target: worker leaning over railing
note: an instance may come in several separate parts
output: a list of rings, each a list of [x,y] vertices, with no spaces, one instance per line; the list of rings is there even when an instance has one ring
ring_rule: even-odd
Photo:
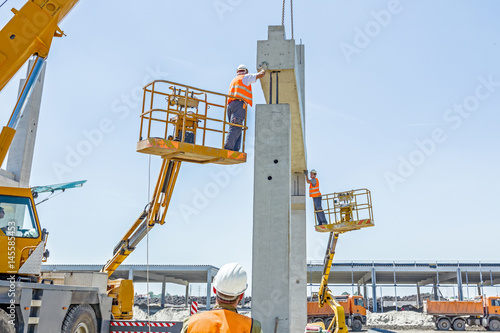
[[[307,170],[303,170],[306,177],[306,183],[310,184],[309,189],[309,196],[313,198],[314,206],[317,217],[318,225],[328,224],[322,206],[322,201],[321,194],[319,188],[319,181],[316,177],[317,173],[316,169],[312,169],[310,173],[311,180],[307,175]]]
[[[228,99],[227,113],[229,122],[240,126],[230,126],[227,138],[226,139],[224,148],[228,150],[239,151],[241,143],[242,126],[246,117],[246,113],[248,105],[252,106],[252,89],[251,84],[254,83],[265,75],[265,70],[261,70],[259,73],[253,74],[248,74],[248,68],[244,65],[239,65],[237,69],[237,75],[231,82],[228,95],[235,98]]]
[[[241,332],[262,333],[261,323],[256,320],[238,313],[236,307],[244,297],[244,293],[247,288],[247,274],[241,265],[234,263],[230,263],[221,267],[214,279],[213,285],[216,296],[216,303],[213,310],[193,315],[183,326],[182,333],[221,332]]]

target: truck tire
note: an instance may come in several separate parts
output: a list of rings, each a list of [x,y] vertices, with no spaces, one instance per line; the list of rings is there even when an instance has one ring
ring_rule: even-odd
[[[357,319],[354,319],[352,323],[352,330],[358,332],[356,331],[361,331],[362,329],[362,324],[361,320]]]
[[[97,322],[94,310],[90,306],[86,304],[78,305],[71,306],[64,320],[62,327],[62,333],[97,333]]]
[[[496,319],[491,319],[493,320],[490,320],[488,327],[490,331],[500,331],[500,321]]]
[[[466,325],[465,320],[461,318],[456,318],[458,319],[455,319],[452,325],[453,329],[453,330],[458,331],[465,331]]]
[[[442,318],[440,319],[439,319],[436,325],[438,330],[449,330],[451,326],[451,323],[449,319],[447,318]]]
[[[328,328],[330,325],[333,319],[334,318],[327,318],[324,322],[326,330],[327,328],[328,330]]]
[[[7,313],[2,309],[0,309],[0,332],[11,333],[15,333],[15,328],[13,325],[9,324],[9,321],[10,319]]]

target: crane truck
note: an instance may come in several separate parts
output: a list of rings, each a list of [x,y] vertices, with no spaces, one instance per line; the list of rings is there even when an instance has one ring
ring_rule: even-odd
[[[368,189],[357,189],[353,190],[333,193],[321,196],[323,201],[322,207],[328,207],[323,210],[327,219],[327,224],[319,224],[317,220],[317,213],[320,211],[315,211],[315,230],[318,232],[327,232],[330,234],[325,255],[321,281],[318,293],[318,308],[321,309],[327,304],[330,308],[333,314],[325,319],[319,316],[315,320],[328,323],[328,330],[337,333],[347,333],[349,325],[356,331],[361,329],[363,322],[363,317],[360,318],[356,315],[350,316],[349,311],[349,307],[345,308],[333,295],[328,286],[331,268],[339,235],[343,233],[368,227],[374,226],[373,213],[372,209],[371,194]]]
[[[438,330],[448,330],[451,328],[457,331],[464,331],[467,325],[471,326],[476,325],[481,326],[491,331],[500,331],[500,296],[488,297],[480,296],[473,300],[459,301],[438,301],[426,300],[424,304],[424,312],[433,316],[433,320]]]
[[[132,319],[133,285],[131,280],[111,280],[112,274],[154,226],[164,222],[181,163],[186,162],[202,164],[212,163],[229,165],[246,162],[245,143],[246,123],[239,125],[243,128],[242,153],[224,150],[224,142],[230,126],[226,120],[228,100],[230,96],[169,81],[155,81],[144,87],[144,98],[141,116],[141,128],[137,152],[161,156],[163,162],[152,198],[115,248],[112,257],[100,272],[66,274],[63,285],[58,285],[41,274],[41,263],[47,259],[48,253],[45,249],[49,233],[41,227],[36,208],[32,189],[26,188],[0,186],[0,250],[4,255],[0,257],[0,332],[38,333],[53,332],[104,333],[113,332],[128,324],[122,320]],[[15,15],[0,32],[0,91],[32,54],[36,58],[7,126],[0,132],[0,165],[4,160],[14,136],[17,123],[47,56],[53,37],[64,35],[57,25],[79,1],[76,0],[30,0],[19,10],[13,10]],[[155,322],[155,332],[180,332],[181,327],[173,327],[168,323]],[[149,324],[135,322],[134,332],[151,331]]]
[[[343,295],[334,297],[344,310],[345,320],[347,326],[351,327],[353,331],[361,331],[364,325],[366,325],[366,303],[364,297],[357,295]],[[307,303],[307,314],[308,322],[314,323],[315,322],[323,322],[327,328],[334,319],[334,313],[332,309],[328,307],[319,307],[316,293],[312,295],[312,300]]]

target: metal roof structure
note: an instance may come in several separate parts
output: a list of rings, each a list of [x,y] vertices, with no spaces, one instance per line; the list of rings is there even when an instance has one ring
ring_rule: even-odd
[[[121,278],[124,279],[131,279],[135,282],[147,282],[146,277],[149,272],[149,282],[154,283],[161,283],[165,282],[178,284],[186,286],[191,283],[207,283],[208,279],[213,277],[218,272],[218,268],[210,265],[121,265],[113,274],[110,278],[115,279]],[[103,265],[82,265],[60,264],[44,264],[42,267],[42,272],[59,272],[63,273],[72,272],[97,272],[102,269]]]
[[[500,284],[500,263],[476,262],[448,262],[431,261],[427,262],[333,262],[329,282],[330,284],[350,284],[361,285],[374,283],[384,285],[417,285],[422,286],[440,284],[458,284],[461,280],[470,284],[481,284],[487,286]],[[307,269],[308,275],[308,283],[320,283],[323,267],[323,263],[315,262],[310,262]]]

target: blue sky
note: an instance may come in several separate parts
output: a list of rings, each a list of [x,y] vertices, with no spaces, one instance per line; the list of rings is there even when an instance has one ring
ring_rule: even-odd
[[[498,1],[371,1],[344,1],[294,2],[294,39],[305,44],[306,82],[306,132],[308,167],[317,169],[323,194],[361,187],[371,189],[376,227],[341,235],[335,260],[498,261],[498,205],[500,182],[496,175],[500,159],[499,133],[500,77],[500,24],[496,16],[500,9]],[[106,263],[115,245],[148,202],[149,157],[134,151],[139,131],[140,87],[155,79],[164,79],[225,93],[237,66],[242,62],[255,71],[257,40],[266,40],[268,25],[281,25],[281,2],[230,0],[202,1],[88,1],[80,2],[60,26],[68,36],[54,40],[48,61],[31,182],[33,186],[85,179],[89,180],[83,188],[69,191],[39,206],[40,223],[49,230],[50,263]],[[230,171],[225,166],[183,164],[164,227],[155,227],[149,237],[149,263],[219,265],[236,260],[251,270],[253,175],[253,108],[249,113],[248,162]],[[312,202],[308,201],[308,260],[322,260],[328,235],[313,232]],[[5,124],[15,103],[19,75],[0,93],[1,121]],[[195,201],[198,195],[227,175],[230,183],[219,183],[219,192],[205,201]],[[11,17],[10,8],[20,8],[25,1],[9,0],[0,10],[1,26]],[[146,244],[145,240],[125,263],[146,263]],[[152,156],[150,186],[154,186],[160,158]],[[264,103],[260,84],[255,84],[255,104]],[[236,239],[233,246],[216,242],[219,237]],[[288,39],[291,35],[289,11],[285,19]]]

